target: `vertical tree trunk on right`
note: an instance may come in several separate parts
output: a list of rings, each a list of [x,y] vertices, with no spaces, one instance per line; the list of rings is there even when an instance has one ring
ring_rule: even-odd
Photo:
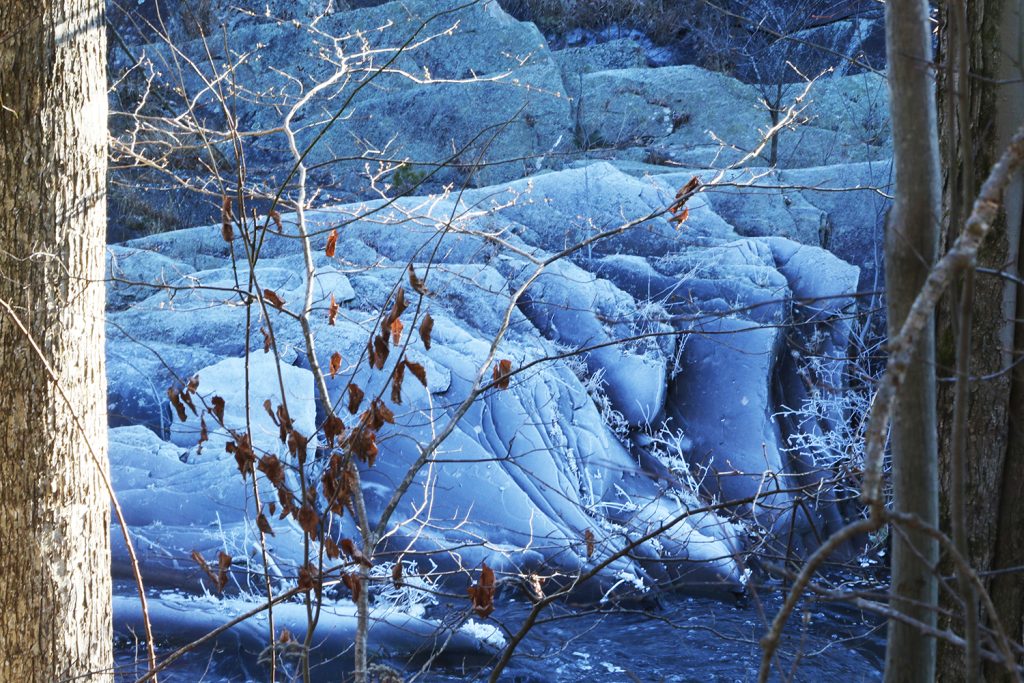
[[[988,585],[1001,622],[1013,640],[1020,643],[1024,618],[1024,573],[998,571],[1024,566],[1024,367],[1020,361],[1024,338],[1024,298],[1015,282],[981,271],[975,278],[975,296],[968,304],[973,310],[970,401],[968,418],[965,521],[971,565],[979,572],[996,571]],[[939,91],[944,159],[944,233],[949,241],[959,232],[965,215],[964,198],[974,199],[979,186],[1024,118],[1024,41],[1024,13],[1022,0],[944,0],[943,27],[951,13],[966,4],[968,79],[943,81]],[[1019,173],[1004,193],[1003,210],[978,254],[978,267],[1019,276],[1024,270],[1020,249],[1024,185]],[[942,390],[939,396],[941,458],[944,504],[948,499],[952,391]],[[957,332],[948,315],[939,317],[938,368],[943,375],[951,375]],[[957,681],[966,679],[962,649],[943,644],[939,646],[939,679]],[[1005,670],[986,663],[986,679],[990,682],[1008,680]],[[972,143],[967,150],[957,128],[961,116],[970,124]],[[944,30],[939,61],[944,63],[956,48]],[[960,605],[945,604],[958,617],[949,624],[961,633]],[[944,505],[943,526],[949,528],[950,512]],[[950,575],[952,565],[945,562],[941,573]],[[973,186],[965,188],[965,179],[974,176]]]
[[[893,137],[895,197],[886,225],[885,249],[889,337],[896,337],[937,255],[941,198],[936,109],[928,3],[924,0],[905,0],[886,4],[886,46],[889,69],[890,110]],[[891,430],[894,506],[898,511],[916,515],[929,525],[938,524],[938,489],[934,358],[934,335],[930,328],[919,339],[914,360],[897,395]],[[891,606],[917,621],[934,625],[938,583],[933,570],[939,554],[937,542],[918,530],[895,529],[893,535]],[[890,683],[916,682],[929,683],[935,678],[935,642],[917,628],[897,620],[889,620],[885,680]]]

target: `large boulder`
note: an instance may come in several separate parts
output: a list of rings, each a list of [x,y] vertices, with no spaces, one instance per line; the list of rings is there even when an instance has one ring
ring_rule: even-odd
[[[861,271],[860,289],[864,291],[881,291],[884,280],[883,256],[884,252],[883,226],[886,214],[891,203],[892,167],[890,158],[876,161],[840,166],[785,170],[779,172],[779,179],[783,185],[797,188],[806,201],[826,213],[828,218],[823,246],[839,257],[859,267]]]
[[[808,481],[810,467],[791,456],[787,438],[797,426],[776,421],[780,397],[799,400],[792,359],[813,339],[830,339],[821,352],[840,356],[849,330],[840,322],[856,286],[858,271],[820,248],[779,237],[743,237],[698,194],[683,225],[672,225],[662,213],[688,174],[641,179],[600,163],[452,196],[404,198],[393,204],[362,202],[308,212],[314,273],[307,321],[296,318],[307,299],[307,268],[292,214],[282,215],[283,232],[262,234],[259,263],[249,272],[240,235],[227,244],[218,224],[140,239],[114,249],[113,271],[130,256],[139,277],[150,262],[153,285],[119,284],[108,318],[112,362],[109,404],[121,414],[113,424],[148,424],[113,430],[115,484],[124,494],[146,573],[170,584],[194,573],[187,561],[190,545],[211,557],[220,547],[233,556],[253,546],[254,490],[225,448],[243,429],[254,436],[256,449],[288,463],[290,482],[299,476],[294,452],[278,438],[282,386],[295,430],[310,438],[305,481],[318,488],[331,451],[321,434],[327,398],[352,430],[375,398],[392,410],[394,422],[380,427],[376,462],[360,467],[369,519],[387,510],[398,482],[412,476],[378,552],[425,552],[441,573],[487,563],[509,579],[544,571],[574,577],[636,540],[635,552],[616,559],[585,587],[595,599],[658,585],[726,593],[741,588],[743,531],[719,515],[694,513],[714,498],[747,500],[734,511],[777,531],[794,524],[803,548],[839,514],[824,500],[816,521],[794,516],[785,480]],[[303,534],[296,521],[275,519],[273,549],[283,577],[294,576],[303,558]],[[368,362],[367,348],[400,289],[409,304],[400,327],[388,328],[387,356],[376,343],[377,369]],[[198,374],[197,409],[182,421],[164,396]],[[306,343],[312,338],[320,369],[340,357],[319,393]],[[492,381],[499,359],[515,370],[507,386],[474,390]],[[410,475],[410,468],[442,429],[449,432],[432,458]],[[283,303],[247,309],[249,281],[270,300]],[[329,533],[356,538],[350,515],[332,521]],[[407,369],[400,390],[393,389],[403,359],[422,369],[425,386]],[[279,493],[258,473],[260,499],[273,501]],[[434,320],[428,349],[419,331],[427,313]],[[223,419],[211,415],[214,394],[226,400]],[[642,538],[676,517],[679,521],[657,539]],[[329,231],[338,231],[334,256],[324,253]],[[807,333],[798,339],[781,331],[792,323]],[[115,550],[115,566],[125,571],[124,549]],[[354,385],[366,398],[352,400]]]

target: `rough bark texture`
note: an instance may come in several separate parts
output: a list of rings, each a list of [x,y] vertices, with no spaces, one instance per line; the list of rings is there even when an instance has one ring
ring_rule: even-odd
[[[0,574],[0,680],[47,683],[64,680],[100,681],[112,679],[108,520],[109,501],[103,481],[106,465],[103,260],[105,223],[104,189],[106,120],[104,7],[102,0],[4,0],[0,5],[0,297],[23,323],[40,346],[78,417],[77,421],[11,315],[0,306]]]
[[[909,0],[886,4],[886,34],[894,155],[895,197],[886,228],[886,271],[889,335],[895,339],[937,255],[940,198],[937,128],[927,3],[923,0]],[[914,362],[898,390],[892,426],[893,478],[894,504],[898,511],[915,515],[930,525],[938,523],[934,361],[934,335],[930,327],[920,337]],[[892,607],[918,621],[934,625],[937,583],[931,568],[938,559],[938,543],[919,531],[904,529],[894,533],[892,564]],[[914,681],[929,682],[934,679],[935,643],[914,627],[892,619],[889,623],[885,681],[895,682]]]
[[[975,569],[983,572],[1024,565],[1024,394],[1024,371],[1019,365],[1009,372],[1024,343],[1024,326],[1012,322],[1024,312],[1016,283],[980,272],[974,282],[971,375],[982,378],[971,382],[967,451],[965,522],[971,563]],[[963,178],[975,177],[975,186],[967,189],[966,196],[972,197],[1024,117],[1024,86],[1020,83],[1024,30],[1021,0],[972,0],[967,3],[969,72],[976,77],[966,80],[968,116],[973,133],[973,149],[965,150],[959,144],[955,118],[943,116],[941,137],[953,166],[944,170],[944,233],[956,236],[957,203],[963,204]],[[1020,246],[1023,186],[1018,174],[1003,196],[1004,209],[978,254],[978,267],[1021,274]],[[1017,642],[1021,642],[1024,601],[1024,573],[998,574],[989,585],[1003,625]],[[943,526],[949,529],[949,448],[952,425],[952,388],[947,384],[939,394]],[[957,334],[949,314],[939,318],[939,373],[950,376]],[[964,680],[963,651],[944,644],[939,649],[940,680]],[[945,82],[940,90],[940,112],[957,111],[957,84]],[[986,671],[988,681],[1002,680],[1006,673],[993,666]],[[942,60],[954,48],[944,38]],[[946,597],[946,607],[958,615],[961,610]],[[943,575],[951,574],[951,564],[943,563]],[[951,625],[959,632],[962,627],[959,617]],[[973,174],[963,164],[972,163]]]

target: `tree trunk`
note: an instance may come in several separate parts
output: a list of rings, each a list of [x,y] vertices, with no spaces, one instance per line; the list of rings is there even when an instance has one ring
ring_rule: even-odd
[[[0,12],[0,451],[4,461],[0,471],[0,680],[47,683],[70,680],[112,680],[111,593],[106,448],[103,306],[106,142],[105,37],[103,0],[3,0]],[[18,324],[23,324],[45,357],[42,362]],[[60,384],[53,383],[48,366]]]
[[[940,199],[936,110],[927,1],[921,0],[886,3],[886,34],[894,157],[895,194],[893,207],[887,220],[885,250],[889,332],[895,338],[937,255]],[[898,392],[892,425],[893,481],[894,505],[898,511],[913,514],[932,526],[938,523],[938,487],[935,409],[934,334],[929,330],[920,336],[914,362]],[[893,535],[891,606],[920,622],[934,625],[938,583],[932,570],[939,554],[937,543],[920,532],[899,528]],[[895,682],[935,680],[935,642],[915,628],[897,620],[889,621],[885,681]]]
[[[1019,323],[1024,307],[1014,282],[981,271],[975,278],[975,295],[970,303],[973,315],[970,372],[976,379],[970,384],[965,479],[967,549],[973,568],[982,572],[1024,566],[1024,512],[1019,504],[1024,497],[1024,367],[1013,365],[1024,342],[1024,327]],[[944,173],[944,234],[954,236],[959,232],[970,201],[1024,117],[1024,87],[1019,80],[1024,22],[1021,0],[972,0],[966,3],[969,78],[960,83],[946,79],[939,91],[943,144],[947,146]],[[1000,216],[978,254],[978,267],[1020,275],[1024,266],[1020,254],[1023,185],[1019,173],[1006,191]],[[989,587],[1001,621],[1013,639],[1021,643],[1024,602],[1024,574],[1015,572],[996,574]],[[949,494],[953,390],[944,388],[939,395],[941,458],[943,493]],[[958,332],[948,316],[940,317],[938,366],[941,374],[950,375]],[[939,650],[939,670],[942,680],[965,680],[962,650],[943,644]],[[957,127],[961,114],[971,126],[967,149]],[[1007,672],[986,665],[988,681],[1002,680]],[[944,31],[941,63],[955,49]],[[945,503],[951,496],[943,495],[943,523],[949,529],[952,512]],[[958,616],[962,609],[947,598],[945,606]],[[946,15],[959,3],[946,1]],[[959,632],[963,628],[958,617],[951,625]],[[943,574],[951,574],[951,564],[944,563]]]

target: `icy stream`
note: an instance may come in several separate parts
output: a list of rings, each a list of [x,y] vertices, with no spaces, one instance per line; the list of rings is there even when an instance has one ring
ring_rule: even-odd
[[[760,655],[758,640],[766,630],[756,603],[738,607],[710,599],[670,597],[654,612],[578,613],[562,607],[548,614],[549,620],[538,624],[514,657],[501,680],[529,683],[595,681],[754,682]],[[884,653],[884,625],[870,615],[829,605],[811,605],[793,615],[787,632],[782,662],[787,680],[806,681],[842,680],[846,683],[880,680]],[[267,669],[256,662],[258,655],[222,642],[215,650],[205,649],[187,657],[160,680],[170,683],[266,681]],[[491,670],[486,659],[460,662],[442,659],[415,680],[446,682],[484,680]],[[345,681],[351,660],[341,657],[319,661],[313,671],[316,680]],[[494,616],[515,630],[529,611],[521,601],[501,603]],[[123,680],[134,680],[136,650],[124,646],[118,651]],[[424,662],[382,661],[410,681]],[[770,619],[781,603],[781,596],[773,595],[762,599],[763,611]],[[164,652],[171,651],[181,643],[166,643]],[[800,652],[794,676],[794,655]],[[783,680],[776,671],[772,680]]]

